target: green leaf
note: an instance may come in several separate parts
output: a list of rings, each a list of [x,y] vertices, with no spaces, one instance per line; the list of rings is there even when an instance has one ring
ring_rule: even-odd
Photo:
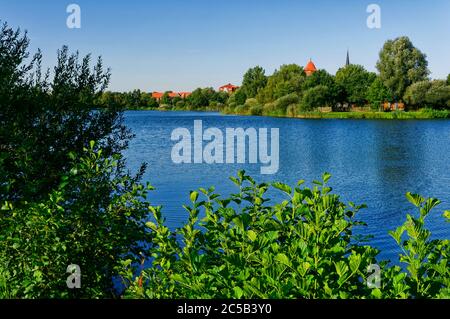
[[[350,270],[354,273],[359,269],[362,260],[361,255],[354,255],[354,254],[349,256],[349,260]]]
[[[284,254],[282,253],[276,255],[275,260],[279,262],[284,265],[289,266],[290,264],[289,258]]]
[[[406,197],[410,203],[411,202],[414,206],[419,207],[425,200],[424,198],[417,194],[413,194],[409,192],[407,194],[406,192]]]
[[[374,298],[378,299],[381,299],[382,297],[382,293],[380,289],[376,288],[377,289],[373,289],[371,292],[371,294]]]
[[[401,238],[405,230],[406,230],[404,226],[400,226],[394,231],[389,231],[389,233],[394,239],[397,243],[398,244],[400,245],[401,241]]]
[[[190,199],[192,202],[196,202],[198,198],[198,194],[199,196],[198,192],[194,191],[191,191],[190,195]]]
[[[443,217],[445,217],[449,223],[450,221],[450,211],[446,210],[445,212],[444,210]]]
[[[347,265],[344,261],[339,261],[338,263],[332,262],[334,263],[337,274],[341,277],[340,279],[346,275],[349,269]]]
[[[146,222],[145,225],[149,228],[155,231],[156,229],[157,231],[157,227],[155,223],[151,222]]]
[[[438,199],[432,198],[428,198],[430,199],[427,199],[423,208],[421,211],[422,216],[424,217],[435,207],[441,203]]]
[[[252,242],[256,240],[257,236],[257,233],[256,232],[252,230],[248,230],[247,233],[248,238],[252,241]]]
[[[326,172],[322,175],[322,179],[325,185],[327,182],[328,182],[331,176],[331,174]]]
[[[240,186],[240,183],[238,179],[234,177],[230,177],[230,180],[235,184],[238,186]]]
[[[278,182],[274,182],[273,184],[272,182],[273,187],[274,187],[282,191],[287,194],[291,194],[292,190],[290,186],[286,184]]]
[[[234,294],[234,298],[239,299],[243,296],[244,292],[241,288],[236,286],[237,287],[233,287]]]

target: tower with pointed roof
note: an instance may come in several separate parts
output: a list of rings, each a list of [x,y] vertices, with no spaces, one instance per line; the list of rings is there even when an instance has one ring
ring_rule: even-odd
[[[350,64],[349,54],[349,50],[347,49],[346,63],[345,66],[349,66]]]
[[[311,59],[310,59],[305,68],[304,69],[305,72],[307,76],[309,76],[313,74],[313,73],[317,71],[317,69],[315,65],[314,64]]]

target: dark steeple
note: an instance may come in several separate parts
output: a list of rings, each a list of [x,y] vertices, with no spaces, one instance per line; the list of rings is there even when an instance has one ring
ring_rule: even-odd
[[[346,62],[346,66],[349,66],[350,64],[349,54],[349,50],[347,50]]]

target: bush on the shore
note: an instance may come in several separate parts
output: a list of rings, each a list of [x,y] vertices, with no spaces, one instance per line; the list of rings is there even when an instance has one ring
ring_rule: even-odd
[[[407,267],[391,266],[386,262],[377,260],[378,251],[354,233],[354,228],[366,225],[355,218],[362,207],[352,203],[344,204],[338,195],[333,194],[327,184],[330,174],[324,174],[321,181],[316,181],[313,188],[304,187],[302,180],[294,187],[279,183],[258,183],[243,172],[230,179],[237,185],[237,192],[229,197],[223,198],[215,192],[213,187],[190,193],[191,204],[184,206],[188,214],[188,221],[174,232],[166,226],[161,207],[149,207],[154,219],[146,224],[154,233],[152,248],[148,251],[152,256],[151,266],[137,269],[131,260],[123,262],[128,269],[122,274],[127,287],[125,294],[127,298],[450,298],[450,245],[448,240],[432,240],[425,226],[425,218],[440,201],[433,199],[427,199],[408,193],[407,198],[418,210],[417,216],[408,215],[405,223],[390,233],[401,249],[399,261]],[[286,200],[269,204],[269,199],[265,195],[270,186],[283,192]],[[378,280],[373,275],[373,270],[381,270]],[[450,222],[450,212],[445,212],[445,216]]]
[[[408,87],[405,93],[404,98],[407,103],[416,107],[427,107],[435,109],[439,109],[450,108],[450,85],[446,84],[446,81],[442,80],[436,80],[432,81],[423,81],[417,82]]]
[[[3,202],[0,211],[0,298],[110,298],[115,296],[113,285],[113,277],[119,275],[124,258],[137,262],[149,257],[142,248],[142,242],[152,242],[152,235],[145,226],[145,220],[149,214],[146,193],[152,187],[138,183],[135,177],[118,173],[119,156],[109,157],[101,150],[96,150],[93,141],[80,158],[73,152],[66,160],[70,163],[71,171],[61,177],[58,185],[39,201],[27,201],[19,204],[9,201]],[[69,265],[79,265],[81,273],[81,289],[69,289],[65,282],[70,274],[66,272]]]
[[[311,111],[320,107],[326,106],[329,100],[330,92],[328,86],[319,85],[305,91],[302,98],[301,102],[300,107],[302,111]]]

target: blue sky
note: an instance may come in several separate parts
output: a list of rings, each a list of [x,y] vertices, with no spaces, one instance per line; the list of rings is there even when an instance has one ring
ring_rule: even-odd
[[[57,49],[66,44],[73,50],[103,56],[105,64],[112,68],[111,90],[123,91],[138,88],[145,91],[186,90],[208,86],[217,87],[228,82],[241,84],[243,74],[250,66],[261,65],[269,75],[282,64],[295,63],[304,66],[311,57],[318,68],[322,68],[334,74],[345,62],[346,49],[350,49],[350,62],[363,65],[369,70],[374,71],[379,51],[385,41],[403,35],[408,35],[415,45],[427,55],[432,78],[444,78],[450,71],[450,0],[421,1],[411,0],[348,0],[344,1],[322,0],[307,1],[291,0],[187,0],[183,1],[167,0],[156,1],[130,0],[126,1],[60,0],[0,0],[0,19],[8,22],[12,26],[28,30],[32,42],[31,49],[41,48],[45,55],[45,63],[50,66],[54,63]],[[71,2],[81,6],[81,29],[69,29],[66,25],[66,8]],[[371,2],[381,6],[381,29],[369,29],[366,24],[367,15],[366,8]]]

